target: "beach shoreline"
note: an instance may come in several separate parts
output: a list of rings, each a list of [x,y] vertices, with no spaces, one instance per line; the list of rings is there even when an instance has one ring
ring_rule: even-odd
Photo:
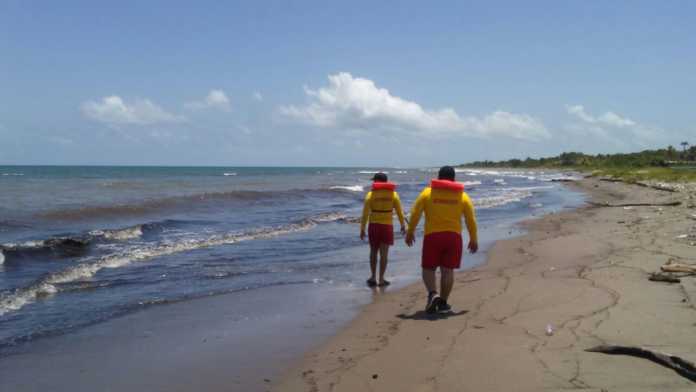
[[[687,240],[694,234],[694,193],[689,191],[670,192],[595,179],[585,179],[570,185],[586,193],[594,203],[660,203],[677,200],[682,204],[675,207],[643,206],[621,208],[586,206],[565,212],[553,213],[522,223],[527,233],[515,238],[498,241],[489,252],[486,264],[458,273],[451,301],[455,312],[448,317],[431,318],[422,311],[426,296],[420,283],[380,296],[335,336],[308,354],[271,387],[277,391],[340,391],[381,390],[425,391],[448,390],[621,390],[690,389],[694,384],[673,371],[644,359],[585,352],[588,348],[605,343],[652,347],[659,351],[667,351],[691,361],[696,360],[696,345],[690,337],[696,327],[696,284],[688,277],[676,285],[648,281],[646,277],[670,259],[693,263],[694,243]]]

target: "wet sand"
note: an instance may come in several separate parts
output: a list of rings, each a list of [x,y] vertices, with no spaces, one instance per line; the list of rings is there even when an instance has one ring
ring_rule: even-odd
[[[585,352],[587,348],[602,344],[641,346],[696,361],[696,277],[686,277],[676,284],[647,281],[647,277],[670,259],[696,264],[696,194],[693,189],[671,193],[633,185],[586,179],[573,185],[588,193],[592,201],[615,203],[657,203],[677,200],[683,203],[676,207],[585,207],[569,212],[555,213],[523,224],[527,235],[497,242],[490,251],[485,265],[457,274],[454,292],[449,300],[455,311],[448,316],[432,317],[424,313],[425,293],[420,283],[379,297],[338,334],[294,366],[272,389],[279,391],[519,391],[559,390],[616,391],[693,390],[695,384],[671,370],[641,358]],[[553,334],[547,334],[547,325],[552,326]]]
[[[298,285],[209,297],[149,308],[85,328],[73,333],[38,340],[28,348],[0,359],[0,391],[168,391],[266,391],[281,372],[302,354],[306,348],[330,337],[336,331],[336,324],[345,324],[372,296],[341,293],[332,288],[314,285]],[[278,296],[286,296],[288,301],[277,301]]]

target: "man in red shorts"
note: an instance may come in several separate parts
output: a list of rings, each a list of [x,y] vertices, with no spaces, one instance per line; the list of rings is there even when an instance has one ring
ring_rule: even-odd
[[[386,286],[391,283],[384,278],[387,265],[389,247],[393,244],[393,212],[396,211],[401,227],[401,234],[405,233],[403,212],[398,194],[395,190],[395,184],[389,182],[385,173],[376,173],[373,178],[372,190],[366,194],[361,221],[360,237],[363,241],[365,237],[365,226],[369,220],[368,234],[370,246],[370,260],[371,276],[367,281],[368,286]],[[376,280],[377,252],[380,256],[380,263],[379,284]]]
[[[437,180],[432,180],[431,185],[425,188],[416,200],[412,208],[407,232],[405,240],[408,246],[412,246],[415,242],[415,230],[418,224],[422,213],[425,212],[425,229],[422,253],[422,278],[428,292],[428,298],[426,309],[427,313],[446,312],[451,311],[451,306],[447,302],[454,283],[454,270],[460,267],[463,246],[461,234],[462,228],[460,216],[464,216],[469,236],[468,250],[473,254],[478,250],[477,229],[473,205],[469,197],[464,191],[463,184],[455,182],[455,169],[449,166],[444,166],[439,171]],[[436,280],[436,270],[439,266],[441,275],[440,291],[438,295]]]

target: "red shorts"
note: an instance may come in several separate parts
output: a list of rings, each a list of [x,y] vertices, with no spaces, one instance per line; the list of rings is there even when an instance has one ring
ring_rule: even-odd
[[[383,244],[389,245],[393,245],[394,241],[393,225],[370,223],[368,227],[368,234],[369,242],[371,247],[378,247]]]
[[[455,269],[460,267],[463,247],[462,238],[460,234],[455,232],[446,231],[431,233],[425,236],[422,251],[422,268],[433,269],[440,267]]]

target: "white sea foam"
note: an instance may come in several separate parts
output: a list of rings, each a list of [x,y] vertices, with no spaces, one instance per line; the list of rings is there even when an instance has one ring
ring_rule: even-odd
[[[389,171],[370,171],[364,170],[366,171],[359,171],[358,174],[371,174],[382,173],[389,174]]]
[[[501,178],[497,178],[499,179],[494,179],[493,182],[497,184],[505,184],[505,180]]]
[[[222,174],[225,176],[235,176],[238,174],[234,172],[226,172]]]
[[[0,249],[0,265],[3,265],[5,261],[5,259],[2,249]]]
[[[480,185],[482,184],[481,181],[463,181],[462,184],[464,184],[466,186],[471,186]]]
[[[536,190],[548,189],[552,189],[554,186],[537,186],[535,187],[503,188],[503,193],[479,198],[473,200],[475,207],[478,208],[485,209],[497,207],[508,204],[521,201],[524,199],[531,197]]]
[[[0,245],[4,248],[10,250],[24,249],[37,248],[41,248],[45,246],[46,242],[43,240],[30,240],[32,241],[27,241],[19,243],[7,243]]]
[[[106,239],[112,240],[121,241],[137,238],[143,235],[141,224],[136,226],[123,229],[111,230],[95,230],[90,232],[90,234],[96,236],[100,236]]]
[[[22,173],[2,173],[2,176],[24,176],[24,174]]]
[[[76,266],[52,274],[33,285],[19,289],[12,293],[0,297],[0,316],[10,312],[15,311],[43,296],[51,295],[58,291],[55,285],[88,279],[103,269],[118,268],[126,266],[134,262],[141,262],[168,255],[204,248],[225,245],[229,245],[250,240],[265,239],[292,233],[310,230],[318,224],[344,219],[346,215],[330,213],[316,216],[300,223],[290,224],[283,226],[258,229],[240,233],[236,232],[195,239],[180,239],[174,242],[167,242],[145,247],[134,247],[116,254],[108,255],[91,262],[86,261]]]
[[[520,193],[518,194],[511,194],[485,197],[474,200],[474,204],[477,208],[481,209],[485,209],[497,207],[512,203],[521,201],[523,199],[531,196],[531,194],[526,194]]]
[[[349,218],[346,215],[342,213],[333,212],[331,213],[321,214],[314,217],[309,220],[316,223],[326,223],[333,222],[341,220],[345,220]]]
[[[355,192],[363,192],[364,188],[362,185],[353,185],[351,186],[331,186],[330,189],[335,190],[345,190]]]

